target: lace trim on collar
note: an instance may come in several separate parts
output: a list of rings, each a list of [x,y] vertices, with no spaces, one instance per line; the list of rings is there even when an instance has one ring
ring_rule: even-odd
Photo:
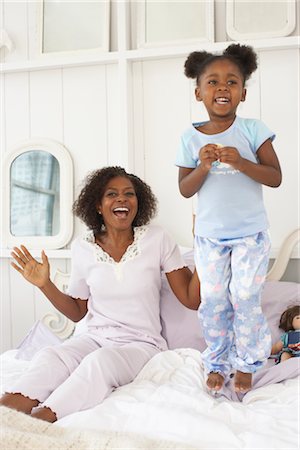
[[[94,246],[95,253],[97,262],[107,263],[112,264],[117,264],[124,263],[134,258],[140,254],[140,248],[139,244],[147,229],[147,226],[134,227],[134,239],[132,243],[127,248],[120,261],[118,263],[95,242],[95,237],[92,231],[90,231],[82,238],[87,242]]]

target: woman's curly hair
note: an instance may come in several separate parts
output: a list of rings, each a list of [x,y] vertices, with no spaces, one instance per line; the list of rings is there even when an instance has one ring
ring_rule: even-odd
[[[189,78],[196,79],[197,83],[198,83],[200,77],[208,65],[209,65],[217,60],[223,59],[227,59],[236,64],[241,72],[244,79],[244,83],[249,79],[251,75],[257,68],[257,56],[252,47],[238,44],[231,44],[224,50],[222,54],[214,54],[203,51],[195,51],[190,54],[184,64],[184,73]]]
[[[99,215],[97,208],[103,197],[107,185],[110,180],[116,177],[123,177],[129,179],[133,185],[138,201],[138,210],[132,225],[133,227],[145,225],[154,217],[157,211],[157,200],[150,187],[137,176],[126,172],[124,168],[116,166],[102,168],[94,171],[87,175],[84,181],[84,185],[77,199],[74,203],[72,209],[74,214],[82,220],[87,226],[91,230],[97,235],[102,231],[104,223],[102,215]]]
[[[288,331],[293,330],[293,328],[292,323],[295,316],[300,315],[300,305],[295,305],[290,307],[282,313],[279,323],[279,328],[280,328],[286,332]]]

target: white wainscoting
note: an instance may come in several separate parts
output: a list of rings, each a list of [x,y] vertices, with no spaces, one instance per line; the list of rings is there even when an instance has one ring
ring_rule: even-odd
[[[221,51],[229,42],[218,42],[198,46],[131,50],[128,41],[128,27],[119,24],[118,49],[98,57],[87,55],[79,59],[33,60],[37,51],[35,38],[36,2],[3,2],[3,25],[11,34],[15,44],[15,51],[8,55],[5,49],[1,49],[4,62],[1,75],[1,156],[20,141],[37,137],[52,139],[61,142],[70,152],[74,165],[74,197],[78,194],[82,180],[88,172],[105,165],[121,165],[134,172],[151,185],[159,201],[159,213],[156,220],[172,234],[178,243],[184,246],[192,246],[192,201],[180,197],[177,184],[177,171],[174,161],[180,135],[191,122],[206,117],[202,105],[194,100],[194,84],[183,76],[183,64],[189,52],[200,48],[209,51]],[[249,42],[259,53],[259,68],[248,84],[247,101],[242,105],[238,114],[248,117],[261,118],[277,135],[274,145],[283,168],[283,183],[279,189],[265,188],[265,200],[270,220],[274,256],[286,235],[298,227],[299,223],[299,40],[295,35],[285,38]],[[49,304],[37,290],[24,281],[20,275],[10,267],[6,252],[1,260],[1,351],[17,345],[35,321],[51,308]],[[52,273],[57,267],[63,271],[70,270],[68,258],[53,254],[51,258]],[[119,18],[126,17],[125,2],[118,2]],[[74,237],[82,233],[84,227],[75,219]]]

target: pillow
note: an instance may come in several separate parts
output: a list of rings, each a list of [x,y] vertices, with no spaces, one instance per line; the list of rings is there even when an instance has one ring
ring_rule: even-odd
[[[43,348],[54,345],[61,344],[63,341],[50,330],[42,321],[38,320],[33,326],[17,348],[16,358],[24,360],[31,360],[36,353]]]
[[[196,311],[190,310],[181,304],[172,291],[165,276],[162,281],[161,300],[161,312],[162,334],[168,344],[169,349],[182,348],[193,348],[202,351],[206,348],[206,346]],[[262,297],[262,309],[267,319],[270,329],[273,343],[279,340],[283,330],[279,329],[279,321],[281,315],[289,306],[300,303],[300,283],[277,281],[267,281],[264,286]],[[183,253],[183,257],[189,269],[194,270],[194,264],[193,249]]]

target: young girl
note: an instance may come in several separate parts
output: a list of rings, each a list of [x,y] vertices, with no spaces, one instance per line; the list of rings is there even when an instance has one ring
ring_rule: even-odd
[[[246,99],[245,83],[257,66],[256,55],[251,47],[232,44],[219,56],[204,51],[191,53],[185,63],[185,76],[196,79],[195,94],[197,101],[203,101],[210,120],[193,124],[183,133],[176,161],[179,171],[179,188],[183,197],[192,197],[197,191],[197,204],[195,228],[195,262],[201,282],[201,304],[198,312],[208,347],[202,356],[208,374],[207,387],[214,391],[219,391],[233,368],[235,372],[234,384],[236,392],[247,392],[251,387],[252,375],[270,355],[271,339],[267,324],[262,312],[260,303],[261,293],[268,265],[270,243],[268,233],[268,222],[263,202],[262,185],[277,187],[281,184],[281,169],[272,144],[275,135],[259,120],[236,117],[237,106]]]

